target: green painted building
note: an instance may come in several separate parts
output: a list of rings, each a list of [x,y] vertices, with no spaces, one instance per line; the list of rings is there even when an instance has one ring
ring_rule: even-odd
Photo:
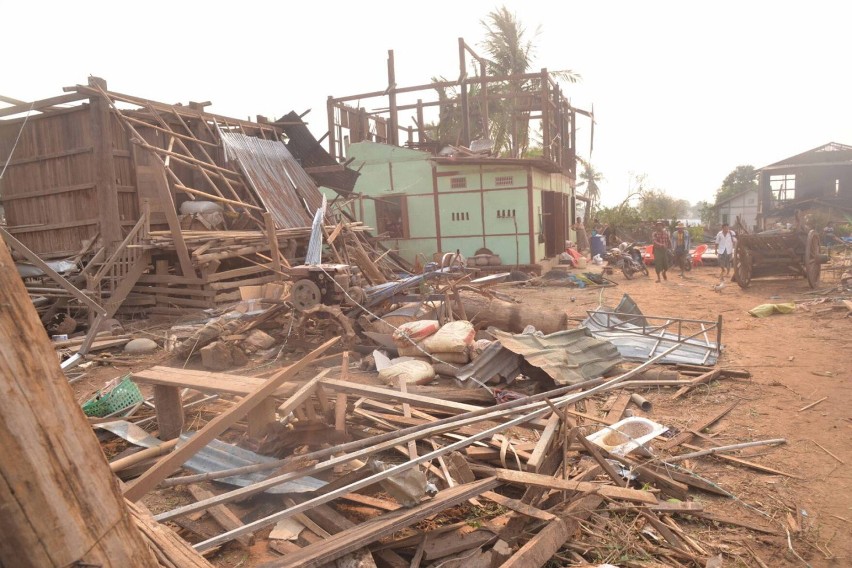
[[[460,251],[467,258],[484,248],[501,257],[504,266],[535,264],[563,252],[565,241],[574,238],[570,228],[574,213],[573,180],[553,161],[542,159],[517,159],[469,156],[461,157],[443,157],[424,151],[368,141],[349,144],[347,151],[350,167],[361,172],[349,201],[350,213],[357,219],[374,228],[386,247],[397,250],[402,257],[414,263],[419,254],[422,263],[433,260],[437,253]]]

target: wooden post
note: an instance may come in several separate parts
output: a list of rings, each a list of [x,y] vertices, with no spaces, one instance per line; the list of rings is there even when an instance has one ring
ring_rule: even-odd
[[[388,58],[387,62],[388,68],[388,86],[389,106],[388,135],[388,143],[395,146],[399,145],[398,117],[396,93],[395,67],[394,62],[394,54],[393,50],[388,50]]]
[[[488,103],[488,82],[486,74],[486,60],[480,59],[481,95],[481,110],[483,134],[484,138],[490,139],[490,123]]]
[[[0,502],[4,508],[0,520],[0,565],[23,568],[86,565],[106,567],[151,567],[159,565],[129,515],[99,444],[74,397],[6,247],[0,248],[0,359],[0,445],[3,449],[3,458],[0,462]]]
[[[424,113],[423,109],[422,98],[417,100],[416,114],[418,139],[418,143],[423,144],[426,140],[424,125]]]
[[[549,77],[546,67],[541,70],[541,102],[542,108],[541,113],[542,133],[543,157],[546,161],[552,159],[550,144],[552,139],[551,124],[551,115],[549,89]]]
[[[161,385],[154,385],[154,397],[158,428],[158,435],[161,440],[170,440],[178,437],[182,431],[184,423],[184,412],[181,399],[180,390],[176,387]]]
[[[270,254],[272,261],[272,266],[273,270],[277,276],[281,277],[281,254],[279,248],[276,229],[271,214],[268,212],[264,212],[263,217],[270,247]]]
[[[121,221],[118,204],[117,191],[115,185],[115,170],[114,166],[110,108],[107,102],[102,96],[97,95],[90,97],[90,114],[91,136],[93,148],[92,159],[92,168],[97,196],[99,227],[101,237],[104,245],[109,253],[113,252],[115,245],[122,241]],[[106,91],[107,85],[105,80],[95,77],[89,77],[88,83],[90,87],[100,88]]]
[[[328,142],[329,154],[334,158],[342,158],[342,156],[338,156],[336,146],[336,135],[334,115],[334,100],[332,96],[329,96],[327,100],[328,135]]]
[[[460,143],[464,146],[469,146],[471,134],[470,131],[470,117],[468,96],[467,87],[467,75],[465,58],[465,43],[463,38],[458,38],[460,73],[459,78],[462,126]]]

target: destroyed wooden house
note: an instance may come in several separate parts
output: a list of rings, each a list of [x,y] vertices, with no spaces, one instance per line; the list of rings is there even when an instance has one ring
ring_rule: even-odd
[[[852,146],[831,142],[764,167],[759,170],[758,210],[758,222],[762,228],[771,229],[775,222],[789,222],[794,218],[796,211],[821,211],[828,215],[829,219],[838,220],[842,214],[852,214]]]
[[[399,251],[408,261],[430,261],[457,250],[466,257],[480,255],[476,266],[501,272],[508,265],[539,271],[538,262],[564,251],[565,240],[576,238],[570,228],[575,215],[575,194],[578,115],[592,118],[591,113],[572,107],[555,76],[544,69],[539,72],[496,77],[481,58],[460,38],[459,45],[460,78],[404,87],[396,85],[393,50],[388,53],[388,86],[378,91],[328,98],[328,152],[360,172],[354,191],[344,193],[353,217],[375,228],[386,246]],[[541,152],[525,152],[531,131],[541,131]],[[475,69],[468,69],[468,57],[476,61]]]
[[[306,163],[321,164],[315,168],[322,182],[341,191],[350,190],[357,174],[340,165],[328,164],[329,158],[307,130],[299,116],[273,124],[259,116],[258,123],[216,115],[206,110],[208,103],[167,104],[110,91],[103,80],[92,77],[87,84],[66,88],[66,94],[30,103],[22,103],[0,109],[0,155],[10,158],[0,186],[0,196],[6,217],[5,238],[16,254],[38,264],[40,259],[48,261],[95,302],[103,306],[108,317],[117,312],[177,313],[213,307],[239,298],[239,287],[272,283],[286,278],[281,269],[303,262],[314,216],[324,201],[310,167],[304,169],[283,142],[285,129],[291,128],[293,148]],[[69,291],[44,277],[45,269],[27,266],[25,275],[32,295],[55,307],[67,305]],[[348,264],[347,244],[362,227],[358,223],[337,227],[334,260]],[[384,281],[381,270],[372,268],[366,272],[369,284]],[[359,249],[360,263],[369,256]]]

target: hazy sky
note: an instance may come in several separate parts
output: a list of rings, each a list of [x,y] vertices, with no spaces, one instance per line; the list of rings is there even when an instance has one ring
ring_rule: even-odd
[[[84,82],[90,73],[107,79],[110,89],[166,102],[213,101],[211,111],[240,118],[262,114],[274,118],[292,110],[314,109],[306,118],[317,137],[326,132],[325,101],[329,95],[342,96],[386,88],[386,50],[394,49],[398,86],[427,83],[434,76],[458,77],[457,37],[476,47],[484,35],[479,21],[498,5],[506,5],[532,31],[540,24],[536,68],[573,69],[584,77],[580,84],[564,86],[576,107],[596,110],[595,146],[591,161],[604,176],[603,203],[618,203],[626,196],[631,173],[646,173],[651,184],[693,202],[711,197],[725,176],[738,164],[765,165],[831,141],[852,144],[849,50],[850,3],[839,1],[662,1],[656,2],[431,0],[427,2],[257,2],[177,1],[53,3],[0,1],[3,32],[0,36],[0,94],[26,100],[61,94],[61,87]],[[580,121],[579,153],[588,155],[588,121]]]

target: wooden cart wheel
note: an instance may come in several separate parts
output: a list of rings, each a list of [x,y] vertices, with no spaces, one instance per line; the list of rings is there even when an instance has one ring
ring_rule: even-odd
[[[733,265],[734,263],[734,276],[738,284],[742,289],[746,289],[750,284],[752,273],[752,266],[753,260],[751,254],[745,249],[737,245],[734,252]]]
[[[804,259],[804,269],[805,275],[811,288],[816,288],[819,282],[821,270],[820,239],[818,233],[814,230],[810,230],[807,236]]]

